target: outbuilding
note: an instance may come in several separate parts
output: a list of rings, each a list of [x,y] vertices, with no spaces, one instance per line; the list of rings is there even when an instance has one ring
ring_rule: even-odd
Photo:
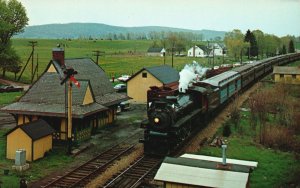
[[[276,82],[290,84],[300,84],[300,67],[296,67],[280,66],[274,66],[273,72],[274,76],[275,83]]]
[[[159,48],[150,47],[147,51],[147,55],[150,56],[158,56],[162,57],[164,56],[166,52],[165,48],[161,48],[157,47]]]
[[[156,87],[166,86],[174,84],[178,84],[179,78],[179,72],[171,67],[167,65],[160,65],[162,66],[158,66],[143,68],[133,75],[127,82],[127,95],[132,98],[132,101],[140,103],[146,103],[147,101],[147,92],[150,88],[152,86],[158,86]]]
[[[7,133],[6,132],[7,140],[7,148],[6,157],[9,159],[15,159],[15,154],[18,149],[26,149],[26,161],[33,161],[38,159],[44,157],[45,153],[52,149],[52,133],[54,133],[54,129],[45,121],[41,119],[38,120],[34,121],[22,125],[18,125]]]
[[[249,187],[249,173],[257,166],[257,162],[231,159],[227,159],[225,166],[222,162],[222,158],[201,155],[185,154],[177,158],[166,157],[159,169],[154,179],[155,181],[161,182],[163,187],[166,188],[178,187],[183,188],[210,187],[222,187],[235,188]]]

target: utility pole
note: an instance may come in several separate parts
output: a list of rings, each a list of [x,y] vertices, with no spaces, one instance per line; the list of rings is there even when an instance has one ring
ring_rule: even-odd
[[[173,61],[174,51],[174,47],[172,47],[172,69],[173,67]]]
[[[32,57],[31,61],[32,59],[31,64],[31,74],[32,72],[31,79],[31,84],[33,82],[34,76],[34,55],[35,47],[37,43],[37,41],[29,41],[30,45],[32,48],[32,52],[31,57]]]
[[[104,56],[102,55],[106,52],[102,51],[96,50],[94,51],[92,52],[94,52],[93,56],[96,56],[96,64],[99,65],[99,61],[98,63],[99,59],[99,56]]]

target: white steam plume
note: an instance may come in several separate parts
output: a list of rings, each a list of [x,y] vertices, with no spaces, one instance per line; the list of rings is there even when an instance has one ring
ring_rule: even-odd
[[[204,68],[201,66],[195,61],[193,61],[192,64],[186,64],[184,68],[183,68],[179,74],[180,75],[179,86],[179,91],[185,93],[185,92],[189,85],[190,84],[193,82],[195,82],[202,77],[203,77],[208,69],[209,68]]]

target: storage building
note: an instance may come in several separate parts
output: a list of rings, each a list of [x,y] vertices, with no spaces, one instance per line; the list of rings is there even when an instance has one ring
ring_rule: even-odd
[[[157,66],[153,67],[143,68],[132,76],[127,82],[127,92],[128,96],[132,98],[133,101],[140,103],[146,103],[147,101],[147,92],[150,88],[152,86],[156,86],[158,87],[171,85],[179,82],[179,75],[178,71],[169,66],[165,65],[161,65],[163,66]]]
[[[274,66],[273,72],[274,76],[275,83],[276,82],[288,84],[300,84],[300,67],[296,67],[278,66]]]
[[[54,129],[45,121],[41,119],[34,121],[18,126],[6,133],[7,139],[6,157],[9,159],[15,159],[15,154],[18,149],[26,149],[26,161],[33,161],[38,159],[44,157],[45,153],[52,149],[52,133],[54,133]]]

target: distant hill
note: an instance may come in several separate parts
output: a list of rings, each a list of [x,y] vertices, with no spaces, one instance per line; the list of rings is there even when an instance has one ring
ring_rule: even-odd
[[[193,30],[176,28],[166,27],[153,26],[137,27],[122,27],[96,23],[69,23],[67,24],[51,24],[34,26],[30,26],[26,27],[24,32],[19,34],[14,37],[17,38],[40,38],[51,39],[72,38],[70,39],[77,38],[90,38],[88,37],[97,38],[112,38],[116,35],[122,35],[126,36],[129,32],[130,33],[136,36],[139,35],[142,37],[150,38],[151,32],[189,32],[195,34],[200,34],[203,36],[203,40],[209,39],[213,39],[217,37],[225,38],[225,31],[203,30]]]

